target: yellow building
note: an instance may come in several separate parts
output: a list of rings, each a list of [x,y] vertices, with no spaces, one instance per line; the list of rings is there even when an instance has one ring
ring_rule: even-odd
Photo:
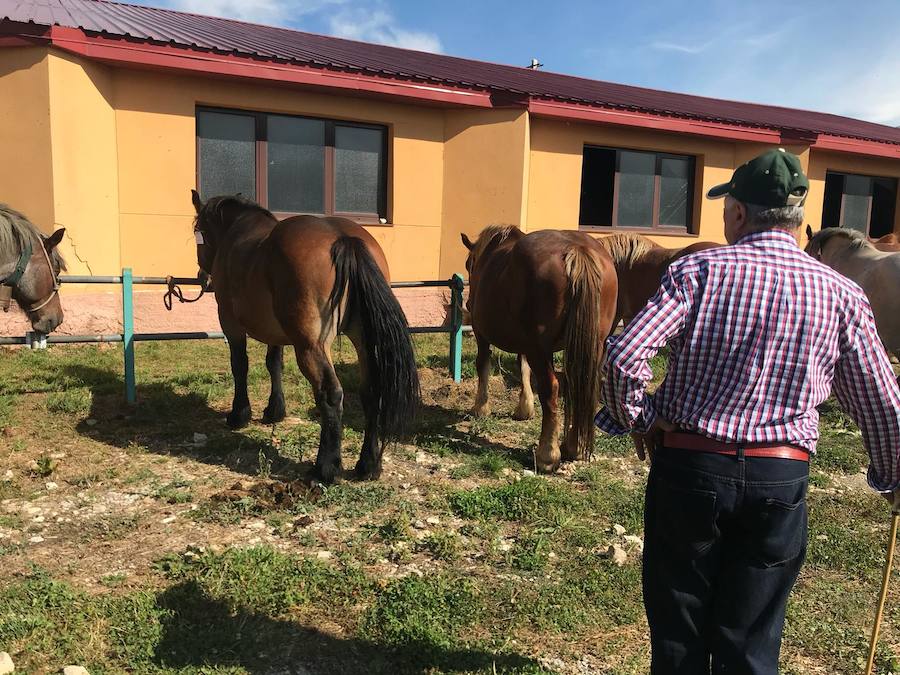
[[[280,214],[304,212],[349,215],[364,222],[386,250],[395,280],[444,278],[464,268],[459,233],[475,234],[487,223],[512,223],[527,231],[548,228],[643,232],[667,247],[723,238],[721,204],[701,198],[709,186],[725,181],[736,166],[769,146],[784,146],[799,154],[812,180],[806,218],[813,227],[840,225],[866,230],[872,237],[896,230],[900,145],[899,129],[835,116],[647,90],[515,67],[503,66],[163,10],[95,0],[0,0],[0,146],[9,160],[0,162],[0,200],[25,212],[45,230],[65,225],[68,235],[63,249],[73,274],[113,274],[127,265],[141,275],[192,275],[196,270],[189,189],[197,187],[203,196],[239,191]]]

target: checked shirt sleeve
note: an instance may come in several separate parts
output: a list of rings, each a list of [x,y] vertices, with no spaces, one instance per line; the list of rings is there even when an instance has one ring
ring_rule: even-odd
[[[877,333],[873,314],[868,302],[864,300],[858,303],[858,311],[850,319],[842,337],[841,355],[836,365],[833,391],[841,405],[853,418],[861,430],[864,444],[871,458],[868,476],[870,486],[879,491],[891,491],[900,486],[900,390],[888,358]]]
[[[657,293],[617,338],[610,338],[607,343],[607,356],[603,369],[604,381],[601,395],[605,406],[596,416],[595,423],[602,430],[612,434],[622,434],[631,431],[646,432],[656,418],[652,398],[646,391],[646,385],[653,378],[649,361],[661,348],[681,333],[691,307],[692,293],[685,293],[684,285],[689,282],[672,265],[667,272]]]

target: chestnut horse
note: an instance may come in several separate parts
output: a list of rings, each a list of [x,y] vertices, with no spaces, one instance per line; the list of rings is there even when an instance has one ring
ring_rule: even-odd
[[[320,442],[315,465],[316,474],[325,484],[333,481],[341,471],[343,391],[332,364],[330,346],[339,331],[347,334],[357,350],[361,372],[361,396],[365,417],[365,435],[356,473],[361,478],[376,479],[381,472],[383,450],[387,442],[398,439],[415,413],[419,402],[419,381],[406,318],[389,285],[388,265],[380,246],[364,228],[345,218],[298,216],[279,221],[269,211],[239,196],[216,196],[204,203],[193,189],[198,266],[210,277],[222,329],[228,339],[235,389],[232,407],[226,423],[236,429],[250,422],[251,410],[247,389],[247,335],[268,345],[266,363],[271,379],[271,392],[262,422],[275,423],[285,417],[282,377],[283,346],[293,345],[298,366],[312,387],[321,418]]]
[[[528,381],[533,368],[543,413],[541,433],[535,460],[540,471],[555,471],[562,459],[571,460],[588,457],[593,446],[593,420],[599,401],[600,373],[604,341],[611,329],[618,283],[610,256],[592,237],[580,232],[543,230],[526,235],[514,226],[496,225],[485,228],[474,243],[463,233],[462,242],[470,250],[466,264],[470,279],[469,309],[477,345],[478,391],[473,414],[478,417],[489,415],[488,392],[491,344],[511,353],[520,354],[524,382]],[[563,453],[559,449],[558,382],[553,363],[553,352],[565,350],[565,412]],[[533,416],[533,402],[520,398],[517,419]]]
[[[879,238],[872,242],[875,248],[880,251],[887,252],[900,252],[900,237],[895,233],[890,233]]]
[[[0,309],[7,312],[12,298],[28,316],[35,332],[49,334],[63,322],[63,312],[58,292],[59,287],[58,276],[66,266],[57,248],[66,230],[58,229],[50,237],[44,237],[35,226],[22,213],[0,203]]]
[[[644,236],[630,233],[619,233],[599,239],[599,243],[610,255],[614,263],[619,282],[617,308],[613,327],[617,326],[621,319],[626,326],[655,294],[660,286],[664,272],[673,261],[692,253],[723,245],[712,242],[698,242],[679,249],[664,248]]]

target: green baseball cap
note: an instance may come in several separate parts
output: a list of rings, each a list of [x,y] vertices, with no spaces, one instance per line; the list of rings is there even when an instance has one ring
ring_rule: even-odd
[[[707,197],[713,199],[730,195],[735,199],[743,203],[775,208],[790,206],[802,206],[809,191],[809,184],[798,157],[782,148],[768,151],[738,167],[734,172],[729,182],[715,186],[708,191]]]

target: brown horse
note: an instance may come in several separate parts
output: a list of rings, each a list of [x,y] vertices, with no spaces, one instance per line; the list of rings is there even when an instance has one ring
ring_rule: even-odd
[[[65,267],[65,263],[57,248],[64,234],[65,229],[58,229],[50,237],[44,237],[32,223],[21,213],[0,203],[0,308],[7,312],[12,298],[27,314],[35,332],[49,334],[63,322],[63,313],[58,292],[59,287],[58,276]]]
[[[670,264],[676,260],[692,253],[721,246],[713,242],[698,242],[679,249],[665,248],[638,234],[622,233],[602,238],[598,241],[610,255],[614,263],[619,282],[616,314],[613,326],[617,325],[621,319],[626,326],[647,303],[660,287],[662,276]]]
[[[235,387],[234,400],[226,422],[234,429],[250,422],[251,409],[247,391],[247,335],[269,346],[265,361],[273,384],[262,422],[275,423],[285,417],[282,377],[283,346],[293,345],[298,366],[311,385],[321,417],[321,436],[314,470],[322,481],[330,484],[341,472],[343,392],[331,360],[330,346],[338,331],[347,334],[357,350],[361,371],[361,396],[365,417],[365,437],[356,470],[358,477],[374,479],[380,476],[384,444],[400,437],[414,416],[419,400],[418,376],[406,318],[389,285],[388,265],[380,246],[364,228],[344,218],[297,216],[279,222],[269,211],[239,196],[212,197],[204,205],[196,191],[191,191],[197,214],[195,225],[198,265],[211,279],[222,329],[228,339]]]
[[[523,382],[528,382],[533,368],[543,413],[542,428],[535,460],[540,471],[554,471],[562,459],[571,460],[588,457],[593,443],[593,419],[598,407],[601,363],[604,341],[612,325],[617,287],[615,270],[608,254],[587,234],[570,231],[540,231],[526,235],[513,226],[492,226],[484,229],[474,244],[464,233],[461,238],[469,253],[466,265],[470,279],[469,309],[477,345],[478,390],[473,415],[489,415],[488,394],[491,344],[522,357]],[[553,352],[565,350],[565,442],[561,456],[558,440],[558,403],[559,385],[553,364]],[[533,402],[520,398],[517,419],[533,416]]]
[[[879,238],[872,242],[874,247],[878,250],[884,252],[900,252],[900,237],[895,233],[890,233]]]

